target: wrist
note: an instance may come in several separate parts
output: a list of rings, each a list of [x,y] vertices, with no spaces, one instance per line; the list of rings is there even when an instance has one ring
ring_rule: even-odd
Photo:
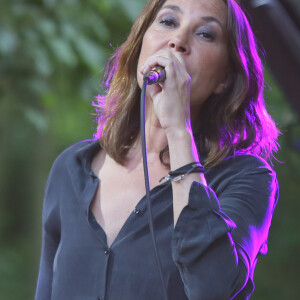
[[[179,130],[173,131],[168,133],[167,137],[169,148],[171,167],[171,169],[176,169],[185,164],[190,163],[194,161],[199,161],[199,158],[192,131],[188,129],[183,130]]]
[[[166,131],[166,136],[168,140],[168,143],[172,143],[173,140],[176,144],[177,143],[181,141],[190,141],[193,139],[193,135],[192,130],[191,128],[182,127],[182,128],[177,127]]]

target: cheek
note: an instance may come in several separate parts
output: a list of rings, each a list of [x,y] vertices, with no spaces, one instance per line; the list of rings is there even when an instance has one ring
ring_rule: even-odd
[[[200,85],[204,84],[208,87],[212,86],[213,87],[219,83],[223,81],[226,76],[227,72],[227,67],[228,63],[227,52],[223,48],[219,49],[207,49],[210,50],[199,54],[197,58],[194,58],[191,64],[191,68],[192,72],[191,73],[195,74],[195,83]]]
[[[196,101],[197,98],[199,102],[203,102],[213,91],[217,81],[211,65],[207,63],[200,63],[202,64],[197,63],[199,64],[194,64],[193,69],[194,69],[191,73],[192,78],[191,91],[191,101]]]
[[[224,55],[223,51],[208,51],[205,53],[201,53],[198,57],[193,59],[190,70],[190,74],[192,77],[191,102],[191,104],[198,104],[202,105],[205,100],[212,94],[213,94],[219,85],[223,82],[226,77],[227,71],[227,60],[226,55]]]
[[[139,71],[142,66],[145,60],[145,48],[144,43],[143,41],[142,45],[138,61],[138,67]]]
[[[138,65],[141,68],[144,63],[147,59],[148,58],[153,55],[158,51],[160,50],[167,44],[165,35],[160,33],[159,31],[152,27],[153,25],[148,28],[148,29],[144,35],[140,54],[139,58]]]
[[[144,63],[146,58],[144,57],[146,57],[145,52],[144,41],[142,45],[142,46],[138,60],[137,69],[137,79],[139,87],[142,88],[143,80],[143,78],[140,72],[141,68],[142,67]]]
[[[137,80],[140,87],[141,89],[142,87],[143,81],[143,77],[140,73],[141,68],[145,62],[147,58],[151,55],[151,43],[149,43],[149,34],[146,33],[144,36],[140,53],[138,60],[137,69]]]
[[[153,42],[151,42],[151,40],[153,41],[153,38],[151,32],[151,28],[149,28],[144,35],[142,42],[142,44],[139,59],[138,64],[140,68],[141,68],[145,61],[151,54],[151,49]]]

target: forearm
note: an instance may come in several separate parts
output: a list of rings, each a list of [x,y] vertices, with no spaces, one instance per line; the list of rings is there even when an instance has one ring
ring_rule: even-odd
[[[188,130],[178,130],[171,132],[167,134],[169,149],[171,170],[175,170],[187,164],[195,161],[199,161],[198,153],[195,144],[192,134]],[[190,188],[193,182],[197,181],[205,185],[207,184],[203,173],[191,173],[182,180],[178,182],[172,182],[173,196],[174,227],[183,208],[188,204],[188,200]]]

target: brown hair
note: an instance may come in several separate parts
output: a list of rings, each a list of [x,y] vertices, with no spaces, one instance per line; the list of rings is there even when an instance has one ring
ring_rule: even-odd
[[[228,11],[227,30],[231,83],[224,93],[217,95],[212,95],[207,99],[202,107],[197,127],[192,129],[199,153],[208,155],[204,164],[208,167],[216,165],[229,155],[238,151],[258,155],[267,159],[271,157],[273,152],[277,150],[277,143],[278,131],[274,122],[266,111],[263,94],[264,82],[262,66],[257,51],[255,39],[246,17],[242,10],[235,0],[227,0]],[[135,22],[127,39],[123,45],[117,49],[109,61],[104,79],[107,87],[107,95],[98,97],[97,111],[98,115],[98,130],[96,137],[100,139],[100,144],[114,160],[124,166],[128,152],[139,134],[140,128],[139,112],[141,91],[137,83],[136,73],[138,60],[144,35],[166,0],[153,0],[148,2]],[[160,160],[164,165],[168,165],[168,146],[160,152]]]

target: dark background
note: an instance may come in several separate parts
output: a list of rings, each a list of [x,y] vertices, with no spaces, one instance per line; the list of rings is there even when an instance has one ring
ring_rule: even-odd
[[[0,0],[0,299],[23,300],[33,299],[34,295],[40,255],[41,239],[41,213],[44,187],[51,166],[54,160],[61,151],[75,142],[92,137],[96,127],[93,108],[91,104],[97,94],[101,92],[101,79],[106,60],[109,54],[125,40],[133,20],[141,9],[146,0],[30,0],[26,1]],[[300,128],[295,104],[290,105],[291,101],[296,99],[295,93],[288,93],[274,70],[274,66],[269,63],[265,65],[266,86],[265,95],[269,111],[277,123],[282,133],[279,141],[281,149],[276,156],[278,161],[274,161],[274,167],[277,172],[280,186],[280,199],[273,220],[269,238],[269,254],[259,260],[255,275],[256,290],[252,299],[256,300],[299,299],[299,269],[300,237],[298,231],[299,223],[300,161]],[[285,43],[274,29],[273,37],[278,45]],[[285,78],[295,78],[287,68],[283,74]],[[266,50],[272,51],[272,47],[265,46]]]

